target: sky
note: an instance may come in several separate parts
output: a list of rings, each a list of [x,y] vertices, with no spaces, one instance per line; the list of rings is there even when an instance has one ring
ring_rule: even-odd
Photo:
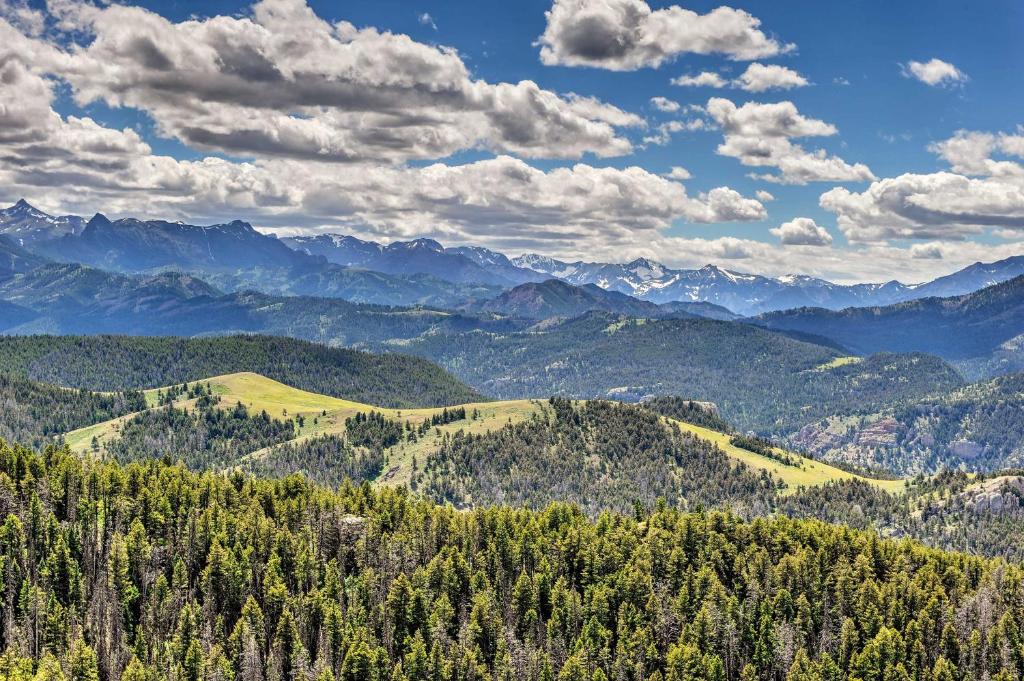
[[[0,199],[24,198],[47,212],[182,220],[203,225],[239,218],[277,234],[333,232],[386,241],[428,236],[450,245],[482,245],[514,255],[530,251],[569,260],[621,262],[644,256],[677,268],[716,264],[731,270],[776,275],[801,272],[841,282],[926,280],[971,264],[1024,253],[1024,5],[1014,0],[967,2],[688,2],[684,5],[640,0],[316,1],[87,3],[76,0],[0,0]]]

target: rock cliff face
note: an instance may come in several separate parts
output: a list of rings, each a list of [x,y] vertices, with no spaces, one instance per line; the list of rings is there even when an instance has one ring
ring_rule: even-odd
[[[974,459],[984,452],[984,448],[980,443],[965,439],[950,442],[949,448],[950,452],[956,456],[965,459]]]
[[[828,452],[839,449],[844,443],[844,438],[840,434],[829,431],[816,422],[802,427],[791,439],[791,443],[797,448],[819,456]]]
[[[857,432],[855,440],[856,444],[863,447],[892,447],[897,444],[899,436],[905,428],[893,418],[883,418]]]
[[[1013,515],[1024,515],[1024,476],[1000,476],[984,482],[977,486],[965,490],[960,496],[960,501],[966,510],[978,515],[987,513]]]

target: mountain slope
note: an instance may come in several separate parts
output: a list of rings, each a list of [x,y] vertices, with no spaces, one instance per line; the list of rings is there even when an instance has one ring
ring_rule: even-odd
[[[4,300],[0,300],[0,332],[5,332],[28,323],[37,318],[38,314],[32,310]]]
[[[914,297],[947,297],[963,295],[1024,275],[1024,256],[1016,256],[992,263],[976,263],[954,273],[914,287]]]
[[[29,252],[7,237],[0,235],[0,280],[15,273],[28,271],[45,263],[45,259]]]
[[[790,442],[797,447],[827,461],[882,468],[904,475],[935,473],[945,469],[989,472],[1012,468],[1024,469],[1024,374],[1012,374],[928,396],[902,404],[887,406],[879,410],[834,415],[808,424],[790,438]]]
[[[221,331],[255,331],[260,329],[250,317],[249,311],[204,282],[188,275],[169,272],[147,277],[136,277],[111,273],[75,264],[53,263],[0,281],[0,298],[33,311],[36,315],[17,326],[7,327],[10,332],[100,333],[115,332],[146,335],[155,333],[189,335]]]
[[[301,252],[321,256],[333,263],[404,276],[422,274],[457,283],[474,283],[505,287],[543,279],[539,274],[528,269],[516,267],[503,254],[477,247],[445,248],[435,240],[423,238],[405,242],[398,241],[385,245],[348,236],[333,234],[302,236],[281,239],[284,243]]]
[[[532,319],[544,319],[552,317],[575,317],[589,311],[599,310],[632,316],[659,315],[659,309],[657,305],[619,293],[605,290],[593,285],[575,286],[557,279],[551,279],[543,282],[522,284],[505,292],[494,298],[482,302],[470,308],[479,310]]]
[[[935,354],[951,360],[976,360],[989,357],[1005,344],[1024,333],[1024,276],[965,295],[948,298],[929,298],[882,307],[854,308],[837,311],[809,308],[770,313],[757,317],[753,322],[765,328],[791,330],[820,335],[833,339],[856,353],[920,351]]]
[[[39,243],[78,233],[84,228],[86,220],[78,216],[51,216],[33,207],[22,198],[16,204],[0,210],[0,235],[6,236],[14,243],[23,247],[31,247]]]
[[[659,305],[621,293],[604,289],[592,284],[576,286],[559,279],[550,279],[543,282],[521,284],[493,298],[468,304],[463,309],[489,312],[529,319],[545,319],[553,317],[575,317],[591,311],[601,311],[630,316],[646,317],[697,316],[723,320],[731,320],[739,318],[729,310],[711,303],[678,301]]]
[[[434,364],[415,357],[395,354],[372,354],[285,338],[265,336],[235,336],[189,339],[172,337],[150,338],[122,336],[0,336],[0,374],[20,376],[57,385],[107,391],[169,385],[240,371],[250,371],[315,392],[393,407],[436,406],[480,400],[480,396]]]
[[[470,332],[458,334],[434,333],[385,347],[393,347],[434,360],[481,391],[502,399],[542,394],[637,399],[651,395],[673,394],[716,403],[724,416],[742,428],[788,433],[817,418],[862,405],[881,405],[959,386],[963,381],[952,367],[936,357],[925,355],[877,355],[855,363],[833,362],[841,354],[830,348],[789,338],[751,325],[695,318],[643,320],[600,313],[589,313],[573,320],[543,323],[522,332],[500,333]]]

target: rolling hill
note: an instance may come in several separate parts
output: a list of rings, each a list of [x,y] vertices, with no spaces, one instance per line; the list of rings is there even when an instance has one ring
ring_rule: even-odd
[[[192,388],[205,387],[219,399],[217,409],[230,410],[240,403],[251,414],[266,413],[270,418],[295,424],[284,441],[297,445],[316,443],[320,438],[345,436],[354,441],[352,417],[373,413],[401,425],[398,439],[382,449],[386,462],[373,478],[381,484],[406,484],[416,488],[434,484],[439,490],[452,482],[427,481],[432,458],[448,456],[451,443],[477,438],[474,446],[482,452],[478,462],[488,467],[498,466],[503,451],[510,451],[518,460],[517,468],[559,458],[546,451],[550,438],[576,443],[564,455],[604,457],[613,444],[606,437],[620,437],[625,448],[651,449],[643,444],[647,437],[666,437],[665,446],[695,447],[697,459],[723,455],[753,472],[748,492],[761,486],[756,475],[763,471],[792,491],[798,487],[867,478],[792,454],[790,464],[730,444],[728,435],[672,418],[664,418],[640,406],[558,400],[519,400],[469,403],[430,408],[388,408],[295,388],[250,371],[192,381]],[[545,486],[540,478],[526,485],[524,477],[512,481],[509,470],[498,468],[478,475],[505,481],[481,499],[481,490],[449,499],[461,503],[495,503],[515,486],[527,485],[533,491],[519,500],[540,507],[557,494],[556,487]],[[84,453],[123,437],[129,423],[140,416],[137,411],[75,430],[65,436],[73,450]],[[148,389],[144,393],[149,412],[166,411],[170,405],[195,410],[197,400],[194,393],[175,393],[177,386]],[[279,453],[272,445],[238,453],[238,460],[220,461],[220,466],[256,466],[266,472]],[[629,508],[631,499],[625,490],[607,491],[605,503],[594,507],[584,494],[576,500],[594,512],[604,508]],[[315,479],[336,480],[332,471],[309,460],[299,469]],[[901,490],[902,480],[869,480],[882,489]],[[605,485],[595,478],[582,484],[594,493]],[[432,418],[459,411],[460,417],[431,424]],[[680,431],[683,444],[671,445],[673,428]],[[644,474],[640,467],[623,473],[633,477]],[[529,428],[536,437],[526,437],[515,430]],[[466,477],[465,466],[450,474]],[[408,437],[426,422],[428,429]],[[635,425],[621,428],[620,420],[630,421]],[[296,471],[275,469],[277,475]],[[438,490],[433,495],[439,499],[446,493]],[[638,478],[630,484],[643,486]]]
[[[704,405],[668,397],[643,405],[557,399],[478,402],[429,408],[389,408],[296,388],[251,372],[242,372],[158,388],[113,394],[69,390],[18,378],[0,378],[0,396],[8,407],[0,416],[0,432],[42,445],[63,433],[68,446],[81,455],[127,462],[160,458],[182,461],[195,470],[238,471],[279,478],[297,473],[334,486],[366,481],[378,486],[405,487],[427,497],[466,508],[501,503],[541,508],[556,499],[571,499],[593,516],[610,508],[629,513],[662,497],[678,507],[727,507],[747,517],[781,512],[794,517],[821,517],[856,527],[919,537],[938,546],[954,546],[1009,556],[1018,555],[1019,518],[1024,516],[1024,481],[1013,471],[974,476],[948,472],[934,478],[901,479],[860,474],[765,443],[750,444]]]
[[[103,336],[0,336],[0,374],[19,376],[58,385],[102,391],[128,390],[140,387],[153,387],[198,380],[209,376],[244,371],[256,372],[310,391],[394,407],[437,406],[480,400],[481,396],[438,367],[419,358],[396,354],[374,354],[285,338],[253,335],[204,338]]]
[[[241,471],[278,478],[299,473],[319,482],[345,487],[353,481],[414,490],[418,495],[466,509],[498,503],[542,508],[555,499],[570,499],[592,516],[612,508],[632,513],[663,498],[676,507],[725,507],[747,517],[781,513],[794,517],[818,518],[893,535],[912,535],[935,545],[1019,558],[1020,518],[1024,517],[1024,479],[1012,472],[970,477],[958,472],[911,479],[867,477],[773,446],[770,456],[738,444],[729,432],[657,413],[641,406],[602,401],[522,400],[475,403],[428,409],[390,409],[297,389],[252,373],[238,373],[144,392],[146,408],[67,433],[66,442],[77,452],[126,462],[157,457],[179,459],[197,470]]]

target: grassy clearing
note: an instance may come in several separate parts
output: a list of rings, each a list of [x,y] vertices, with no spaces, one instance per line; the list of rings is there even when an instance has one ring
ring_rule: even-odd
[[[873,479],[851,473],[819,461],[802,457],[796,454],[779,449],[779,452],[800,460],[800,467],[787,465],[773,459],[731,444],[729,435],[684,422],[671,420],[685,430],[700,438],[713,442],[729,456],[757,469],[766,470],[774,477],[786,483],[791,491],[800,486],[817,486],[832,481],[862,479],[888,492],[899,493],[904,489],[904,481]]]
[[[224,407],[230,407],[241,401],[253,414],[264,410],[274,418],[294,420],[301,416],[304,425],[298,430],[297,440],[328,434],[344,434],[346,419],[360,412],[378,411],[386,417],[418,424],[433,415],[441,412],[441,408],[389,409],[300,390],[254,373],[244,372],[214,377],[203,381],[219,396]],[[415,442],[403,442],[385,451],[387,464],[377,480],[377,484],[408,485],[414,464],[421,465],[438,446],[444,433],[454,433],[462,429],[475,435],[497,430],[508,424],[524,421],[540,410],[543,400],[511,400],[462,405],[470,416],[475,410],[479,416],[436,427]],[[801,460],[801,466],[791,466],[730,444],[728,435],[691,424],[673,420],[680,427],[698,437],[715,443],[729,456],[754,468],[766,470],[790,487],[820,485],[830,481],[862,477],[820,462],[788,454]],[[75,452],[89,452],[94,436],[101,444],[105,439],[116,437],[123,423],[135,415],[132,414],[67,433],[66,440]],[[879,480],[863,478],[887,491],[898,492],[904,488],[903,480]],[[158,390],[146,390],[147,402],[156,408]],[[193,401],[184,400],[174,403],[178,408],[190,408]],[[252,457],[264,456],[266,449],[248,455]],[[836,358],[832,363],[845,359],[856,360],[860,358]]]
[[[835,358],[812,369],[812,371],[821,372],[827,371],[845,366],[859,363],[863,361],[863,358],[858,356],[841,356]]]

